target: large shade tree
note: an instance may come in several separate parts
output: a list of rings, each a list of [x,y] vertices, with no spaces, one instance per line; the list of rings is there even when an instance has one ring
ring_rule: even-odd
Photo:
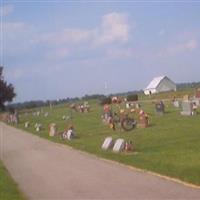
[[[8,84],[4,79],[3,74],[3,68],[4,67],[0,66],[0,110],[4,110],[5,108],[5,103],[7,102],[11,102],[16,95],[14,91],[14,88],[12,84]]]

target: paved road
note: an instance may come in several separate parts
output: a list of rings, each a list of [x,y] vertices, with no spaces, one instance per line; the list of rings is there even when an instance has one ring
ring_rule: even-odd
[[[123,199],[121,200],[130,199],[200,199],[200,190],[185,186],[181,184],[161,178],[145,173],[132,170],[127,167],[101,160],[93,156],[72,149],[63,145],[56,144],[24,132],[8,126],[0,122],[0,139],[1,158],[12,176],[19,185],[21,189],[29,199],[41,200],[88,199]]]

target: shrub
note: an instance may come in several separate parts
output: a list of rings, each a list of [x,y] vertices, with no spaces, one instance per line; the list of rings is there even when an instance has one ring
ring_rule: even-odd
[[[133,95],[128,95],[127,97],[127,101],[138,101],[138,95],[136,94],[131,94]]]
[[[111,104],[112,102],[112,101],[111,97],[106,97],[101,99],[100,100],[100,105]]]

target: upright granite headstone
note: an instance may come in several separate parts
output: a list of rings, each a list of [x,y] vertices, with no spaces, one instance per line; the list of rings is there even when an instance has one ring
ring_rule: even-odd
[[[109,137],[105,138],[105,139],[103,143],[101,148],[105,150],[107,150],[113,147],[114,143],[112,137]]]
[[[192,102],[188,101],[183,101],[182,104],[182,108],[181,115],[187,116],[191,116],[192,114],[192,110],[193,112],[192,107]]]
[[[161,115],[163,115],[165,110],[165,106],[163,102],[164,101],[160,101],[160,102],[155,103],[155,108],[156,114]]]
[[[192,103],[195,103],[198,107],[200,104],[200,99],[196,98],[193,98],[192,101]]]
[[[124,139],[118,138],[120,139],[117,139],[114,145],[113,150],[115,152],[119,152],[123,151],[125,146],[125,142]]]

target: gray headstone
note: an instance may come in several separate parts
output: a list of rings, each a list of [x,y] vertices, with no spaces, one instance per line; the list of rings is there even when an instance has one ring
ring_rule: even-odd
[[[192,103],[195,103],[198,107],[200,104],[200,99],[198,98],[194,98],[193,100],[192,98]]]
[[[189,116],[192,115],[192,102],[188,101],[183,101],[182,104],[182,108],[181,115]]]
[[[105,138],[105,139],[103,143],[101,148],[105,150],[107,150],[113,147],[114,143],[112,137],[109,137]]]
[[[161,100],[160,102],[155,104],[155,108],[156,114],[161,115],[163,115],[165,110],[165,106],[163,102]]]
[[[48,117],[49,113],[47,111],[44,115],[44,117]]]
[[[115,152],[119,152],[123,151],[125,146],[125,142],[124,139],[118,138],[120,139],[117,139],[114,145],[113,150]]]

